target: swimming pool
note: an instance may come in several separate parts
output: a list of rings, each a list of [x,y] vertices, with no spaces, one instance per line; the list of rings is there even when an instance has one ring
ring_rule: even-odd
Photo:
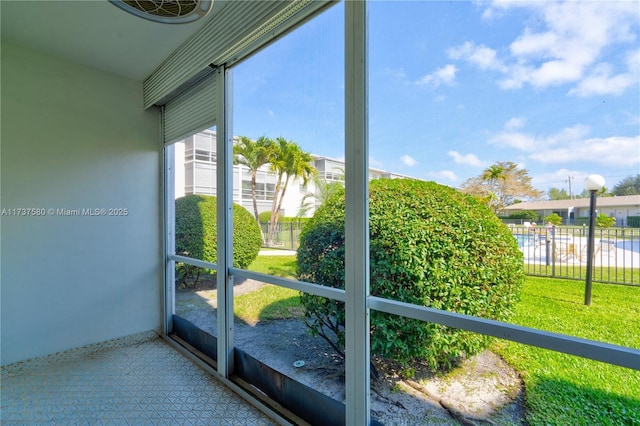
[[[537,236],[534,234],[513,234],[514,238],[516,238],[517,243],[520,248],[532,246],[535,246],[536,238]]]

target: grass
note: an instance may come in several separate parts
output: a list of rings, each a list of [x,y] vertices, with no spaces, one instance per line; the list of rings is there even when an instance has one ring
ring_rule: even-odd
[[[257,256],[257,257],[247,269],[251,271],[257,272],[280,277],[295,279],[297,263],[295,255],[286,255],[288,256],[278,255],[271,256],[265,255]]]
[[[236,297],[234,301],[234,315],[248,324],[254,324],[259,321],[295,318],[301,318],[303,313],[302,306],[299,301],[299,291],[268,284],[255,291]],[[247,270],[275,276],[294,279],[297,264],[295,255],[289,256],[277,255],[273,256],[263,255],[257,257]]]
[[[268,284],[255,291],[238,296],[234,300],[234,315],[248,324],[254,324],[260,321],[295,318],[302,318],[302,305],[300,304],[298,291]]]
[[[640,371],[633,370],[520,344],[498,340],[493,346],[493,350],[501,355],[520,372],[526,386],[527,416],[528,423],[532,425],[564,424],[581,425],[601,424],[622,425],[640,424]],[[584,284],[576,281],[528,277],[513,322],[522,325],[636,348],[640,348],[640,289],[632,287],[593,284],[592,306],[584,306]]]
[[[526,274],[544,277],[549,280],[555,278],[563,278],[584,281],[586,274],[586,266],[567,264],[556,264],[554,272],[553,266],[547,266],[543,264],[524,264]],[[611,267],[597,265],[593,271],[593,282],[606,282],[623,284],[628,285],[640,285],[640,270],[637,264],[635,268]]]

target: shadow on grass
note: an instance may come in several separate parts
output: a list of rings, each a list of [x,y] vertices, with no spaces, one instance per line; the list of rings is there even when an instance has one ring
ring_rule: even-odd
[[[527,422],[532,425],[640,425],[640,395],[635,399],[597,389],[580,386],[568,381],[546,377],[542,377],[536,381],[535,385],[529,387],[527,391]]]
[[[276,301],[264,307],[259,314],[259,321],[263,321],[283,319],[302,319],[304,315],[304,310],[300,303],[300,300],[298,296],[292,296],[287,298]]]

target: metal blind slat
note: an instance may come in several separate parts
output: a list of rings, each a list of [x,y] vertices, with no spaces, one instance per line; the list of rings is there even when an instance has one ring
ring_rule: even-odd
[[[164,143],[169,144],[188,136],[192,134],[215,125],[216,121],[216,73],[212,73],[167,103],[164,108],[163,122],[164,126]]]

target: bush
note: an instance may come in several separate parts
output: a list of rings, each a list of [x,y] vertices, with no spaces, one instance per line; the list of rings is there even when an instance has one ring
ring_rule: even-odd
[[[260,223],[270,223],[271,213],[270,211],[265,211],[260,213],[259,212],[258,216]]]
[[[522,210],[524,211],[517,212],[512,214],[507,217],[507,219],[522,219],[526,220],[530,222],[534,222],[539,220],[539,216],[537,212],[529,210]]]
[[[177,254],[212,262],[216,262],[217,258],[216,205],[216,197],[203,195],[187,195],[176,200],[175,211],[176,218],[175,245]],[[251,264],[259,252],[262,242],[260,229],[253,215],[240,205],[233,204],[233,266],[239,268],[245,268]]]
[[[636,227],[640,228],[640,216],[628,216],[627,219],[627,226],[630,227]]]
[[[554,225],[558,226],[562,224],[563,220],[561,216],[556,213],[552,213],[554,214],[549,215],[544,218],[545,223],[551,223]]]
[[[576,218],[576,225],[585,226],[587,226],[589,223],[589,218],[587,217],[580,217]]]
[[[608,228],[614,226],[616,223],[616,218],[614,217],[607,216],[607,215],[603,213],[599,213],[596,218],[596,223],[598,227],[604,228]]]
[[[510,232],[486,205],[453,189],[429,182],[399,179],[379,179],[370,182],[370,291],[372,295],[430,307],[498,320],[507,320],[510,316],[524,279],[522,254]],[[463,357],[477,353],[487,347],[489,339],[478,334],[371,311],[371,352],[407,364],[421,359],[433,368],[452,367]],[[298,279],[337,288],[344,288],[344,194],[337,194],[326,201],[303,230],[298,251]],[[301,301],[305,308],[306,323],[312,334],[324,337],[338,350],[344,351],[344,304],[309,294],[301,294]]]
[[[278,223],[287,223],[292,222],[301,223],[305,223],[311,218],[299,217],[288,217],[280,216]],[[266,211],[258,214],[260,223],[270,223],[271,213],[270,211]]]

